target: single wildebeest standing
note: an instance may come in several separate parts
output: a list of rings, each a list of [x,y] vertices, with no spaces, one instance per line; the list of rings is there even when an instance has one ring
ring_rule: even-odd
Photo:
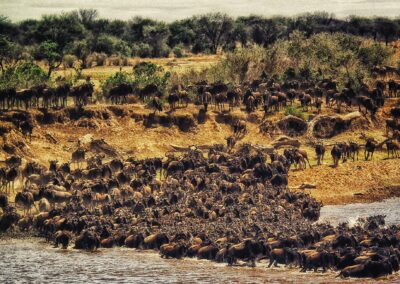
[[[317,165],[321,165],[323,162],[324,157],[325,153],[325,147],[322,142],[318,142],[315,147],[315,151],[317,158]]]

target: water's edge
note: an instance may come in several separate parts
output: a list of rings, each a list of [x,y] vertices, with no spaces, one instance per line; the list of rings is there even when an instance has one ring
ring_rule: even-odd
[[[346,280],[336,278],[337,272],[332,271],[325,273],[300,273],[297,269],[275,268],[266,268],[267,262],[258,263],[256,268],[239,266],[235,267],[229,267],[225,264],[219,264],[207,261],[192,259],[162,259],[157,253],[150,251],[141,251],[123,248],[101,249],[95,253],[84,252],[71,249],[65,250],[54,248],[48,243],[39,238],[0,238],[0,283],[26,282],[31,283],[145,283],[153,282],[172,283],[277,283],[349,283],[359,281],[354,279]],[[346,221],[352,224],[360,217],[365,217],[378,214],[386,215],[386,225],[400,224],[400,198],[395,198],[384,201],[366,204],[357,204],[324,206],[321,211],[321,217],[319,222],[329,222],[333,225]],[[400,283],[400,275],[398,273],[385,278],[385,283]],[[362,283],[374,283],[374,280],[363,280]]]

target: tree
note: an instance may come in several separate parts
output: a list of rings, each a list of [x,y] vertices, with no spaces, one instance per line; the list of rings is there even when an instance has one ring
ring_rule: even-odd
[[[36,36],[39,23],[39,21],[37,20],[29,19],[23,21],[19,23],[18,28],[18,42],[22,44],[23,45],[32,45],[36,43]]]
[[[89,43],[85,40],[78,40],[80,41],[75,41],[67,47],[68,53],[69,53],[76,56],[81,62],[81,66],[82,68],[86,68],[86,59],[89,54],[90,54]]]
[[[387,18],[381,17],[379,17],[374,19],[374,23],[375,31],[383,37],[385,41],[386,45],[388,45],[389,41],[393,38],[397,36],[399,31],[399,27],[396,22],[393,21]]]
[[[187,19],[183,20],[172,22],[169,26],[170,34],[168,41],[169,47],[173,47],[177,45],[182,44],[186,46],[189,46],[193,44],[196,38],[196,34],[194,30],[193,29],[193,19]]]
[[[197,19],[196,29],[203,35],[209,47],[211,52],[215,54],[219,49],[224,47],[227,44],[233,30],[234,22],[232,18],[225,14],[217,13],[213,14],[208,14],[201,16]]]
[[[98,11],[94,9],[79,9],[78,13],[80,22],[86,27],[90,27],[93,22],[97,19],[98,15]]]
[[[169,53],[169,50],[167,44],[166,45],[169,35],[169,30],[166,24],[162,23],[157,23],[159,24],[153,25],[145,26],[143,30],[144,40],[147,43],[153,48],[152,56],[155,57],[167,57]]]
[[[114,20],[110,22],[109,23],[106,29],[106,31],[107,33],[116,37],[121,38],[123,37],[127,24],[125,21],[119,20]]]
[[[38,25],[36,35],[35,33],[36,42],[40,43],[46,41],[51,41],[57,44],[59,49],[63,48],[75,40],[83,39],[85,35],[85,30],[84,26],[80,23],[79,18],[76,12],[70,13],[64,13],[60,15],[51,15],[43,16]]]
[[[135,83],[139,86],[144,86],[150,84],[155,84],[163,89],[166,87],[167,82],[171,75],[170,72],[165,72],[163,68],[153,63],[147,62],[141,62],[133,67],[133,74],[135,79]]]
[[[9,40],[6,36],[0,35],[0,67],[3,74],[8,68],[14,68],[22,57],[22,47],[18,44]]]
[[[9,18],[5,16],[1,15],[0,16],[0,34],[5,35],[11,37],[17,35],[18,31],[17,26],[11,22]]]
[[[366,18],[355,16],[350,16],[348,22],[347,28],[347,32],[353,34],[363,36],[367,36],[368,34],[372,34],[374,29],[373,24],[373,23],[370,18]]]
[[[36,52],[36,56],[35,56],[37,60],[44,60],[47,62],[48,66],[48,70],[47,77],[50,78],[52,72],[61,65],[63,56],[59,51],[59,49],[57,43],[50,41],[46,41],[42,43],[41,43]]]
[[[128,21],[127,25],[123,39],[132,44],[135,43],[141,42],[145,42],[145,37],[144,33],[145,27],[149,26],[153,26],[157,24],[157,22],[153,20],[140,17],[136,17],[131,20]]]

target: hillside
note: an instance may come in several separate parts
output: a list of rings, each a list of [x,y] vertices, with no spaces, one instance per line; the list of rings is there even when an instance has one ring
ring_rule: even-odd
[[[31,142],[13,128],[10,133],[3,135],[2,148],[0,159],[4,160],[13,151],[28,160],[32,160],[47,165],[49,160],[56,159],[60,162],[70,161],[71,154],[77,147],[78,139],[102,139],[124,157],[134,156],[138,158],[155,157],[165,157],[165,154],[177,148],[198,145],[226,144],[226,138],[232,134],[231,121],[238,118],[246,121],[247,133],[237,144],[246,143],[256,144],[265,147],[269,145],[283,133],[272,136],[260,132],[259,126],[264,114],[260,111],[249,115],[239,109],[221,114],[211,107],[205,123],[198,123],[197,118],[199,107],[191,105],[187,108],[181,108],[172,113],[156,113],[155,118],[156,123],[150,126],[148,117],[152,111],[139,104],[119,106],[97,105],[88,107],[79,113],[72,108],[51,111],[44,113],[38,110],[32,110],[28,112],[6,112],[1,114],[3,123],[10,121],[21,115],[30,115],[34,120],[36,125]],[[290,187],[296,187],[304,183],[316,184],[318,188],[307,190],[316,198],[326,204],[340,204],[354,202],[369,202],[400,195],[399,187],[400,183],[400,159],[386,160],[386,151],[382,150],[376,153],[372,162],[363,160],[363,149],[360,154],[360,160],[355,162],[349,161],[335,169],[331,167],[330,147],[328,147],[323,166],[316,166],[315,154],[306,134],[295,138],[301,142],[301,148],[307,150],[313,168],[302,171],[291,171],[289,181]],[[364,133],[381,141],[385,140],[384,119],[385,113],[395,102],[390,101],[379,115],[377,121],[372,122],[368,119],[362,118],[354,122],[347,131],[323,142],[327,145],[331,145],[337,141],[356,141],[363,144],[360,134]],[[284,117],[283,111],[267,118],[272,121],[276,121]],[[333,109],[324,109],[323,114],[333,114]],[[4,146],[11,146],[11,150]]]

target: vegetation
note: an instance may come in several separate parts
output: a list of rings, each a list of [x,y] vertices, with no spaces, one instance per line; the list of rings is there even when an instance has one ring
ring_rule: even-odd
[[[207,79],[214,81],[220,80],[229,82],[240,83],[244,81],[258,79],[263,76],[284,80],[286,79],[311,80],[316,81],[324,79],[331,79],[336,80],[342,89],[347,83],[357,90],[367,78],[372,67],[378,65],[389,64],[394,54],[394,49],[363,38],[342,33],[320,33],[307,37],[304,32],[294,31],[287,40],[279,40],[265,48],[258,45],[254,45],[246,48],[240,48],[228,53],[221,61],[207,71]]]
[[[374,66],[384,64],[398,65],[390,60],[394,50],[387,43],[400,37],[400,19],[350,17],[346,19],[338,19],[327,13],[306,14],[294,17],[277,17],[267,18],[259,16],[240,17],[235,19],[220,13],[201,15],[169,23],[138,17],[128,21],[100,19],[96,10],[86,9],[77,11],[55,15],[46,15],[38,20],[30,19],[15,23],[4,17],[0,17],[0,59],[1,81],[7,83],[19,64],[36,61],[45,71],[48,79],[58,67],[73,68],[76,72],[75,80],[81,78],[83,69],[105,65],[124,66],[133,65],[129,57],[166,57],[173,56],[180,58],[192,53],[219,53],[223,51],[223,61],[204,70],[192,70],[183,74],[170,74],[150,64],[135,67],[131,80],[140,84],[153,83],[164,86],[171,77],[170,83],[192,83],[197,80],[206,79],[213,81],[219,80],[239,83],[258,78],[262,75],[284,79],[297,78],[315,80],[330,78],[338,80],[341,86],[348,83],[358,86],[367,76],[369,70]],[[14,85],[19,79],[12,79]],[[145,74],[153,73],[150,77]]]

